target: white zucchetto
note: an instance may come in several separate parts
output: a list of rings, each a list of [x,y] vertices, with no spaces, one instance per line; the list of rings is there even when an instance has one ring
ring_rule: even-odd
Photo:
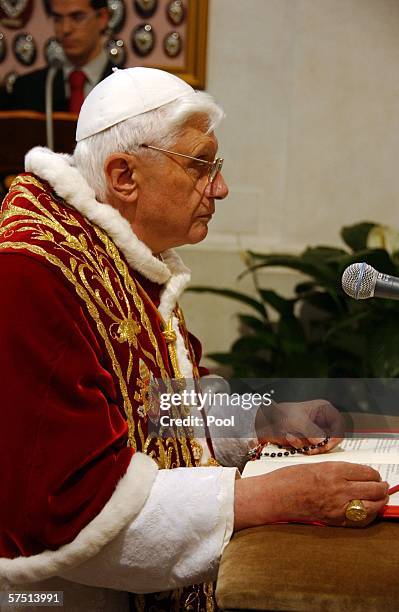
[[[180,78],[165,71],[143,67],[135,67],[124,69],[114,69],[113,73],[96,85],[86,98],[81,108],[77,124],[76,137],[77,142],[102,131],[120,122],[155,109],[186,95],[194,92],[193,88]]]

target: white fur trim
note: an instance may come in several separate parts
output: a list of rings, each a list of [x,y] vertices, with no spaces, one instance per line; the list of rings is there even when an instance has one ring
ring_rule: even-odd
[[[172,250],[167,250],[162,255],[165,264],[166,264],[172,275],[162,291],[159,308],[159,311],[164,320],[168,321],[175,306],[178,300],[188,284],[189,284],[191,277],[190,270],[185,266],[177,253]]]
[[[171,277],[171,272],[165,264],[154,256],[148,247],[136,237],[128,221],[114,208],[108,204],[97,202],[94,192],[73,164],[73,157],[63,154],[57,154],[44,147],[35,147],[25,155],[25,171],[34,173],[49,182],[60,197],[94,223],[105,230],[124,254],[127,260],[134,270],[138,271],[151,281],[163,284]]]
[[[137,452],[132,459],[125,474],[117,485],[111,498],[97,516],[87,525],[80,532],[73,541],[54,551],[47,550],[39,554],[26,557],[21,556],[13,559],[0,558],[0,590],[4,590],[11,585],[27,583],[46,579],[59,574],[93,557],[139,514],[149,495],[157,473],[157,465],[149,456]]]

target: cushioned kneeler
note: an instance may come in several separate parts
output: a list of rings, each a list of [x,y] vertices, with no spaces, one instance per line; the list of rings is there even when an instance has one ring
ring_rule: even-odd
[[[216,594],[218,605],[224,610],[249,610],[322,612],[375,612],[399,610],[399,521],[380,521],[364,529],[349,529],[288,524],[272,525],[244,530],[236,534],[227,547],[222,557],[217,584]]]

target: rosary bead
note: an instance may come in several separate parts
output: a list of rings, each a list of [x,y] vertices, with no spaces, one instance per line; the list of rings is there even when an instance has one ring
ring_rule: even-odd
[[[258,445],[255,450],[248,453],[251,457],[252,456],[256,455],[255,458],[266,457],[272,457],[270,458],[280,457],[298,454],[303,454],[311,450],[323,447],[327,444],[331,438],[329,435],[323,441],[313,445],[305,446],[301,448],[292,448],[288,449],[281,445],[277,445],[279,449],[284,452],[273,452],[269,453],[261,449],[261,444]]]

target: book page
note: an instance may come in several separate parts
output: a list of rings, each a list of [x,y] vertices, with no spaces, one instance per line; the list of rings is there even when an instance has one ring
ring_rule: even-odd
[[[399,437],[392,438],[345,438],[338,447],[346,451],[361,451],[377,453],[377,454],[394,453],[399,455]]]

